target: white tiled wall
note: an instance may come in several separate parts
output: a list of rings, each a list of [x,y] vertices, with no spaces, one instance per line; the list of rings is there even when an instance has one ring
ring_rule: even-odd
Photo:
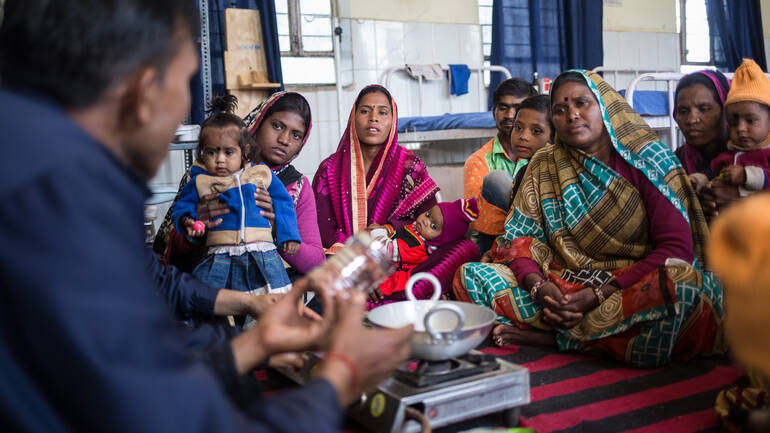
[[[476,67],[483,63],[480,26],[471,24],[446,24],[348,19],[343,19],[340,24],[344,29],[349,26],[348,38],[352,49],[346,52],[345,30],[343,29],[342,70],[343,74],[347,72],[344,65],[352,65],[352,84],[344,87],[342,104],[343,118],[340,127],[338,117],[336,91],[330,87],[315,89],[298,89],[309,99],[314,119],[314,126],[306,147],[295,162],[295,167],[311,178],[322,160],[336,150],[340,137],[340,128],[344,129],[355,97],[362,88],[371,83],[384,83],[384,73],[388,68],[408,63],[425,64],[437,63],[442,64],[458,63]],[[417,81],[402,73],[397,73],[391,77],[388,87],[398,105],[399,117],[423,115],[439,115],[450,111],[448,80],[423,82],[422,114],[420,108]],[[473,73],[468,84],[470,93],[457,97],[452,97],[452,111],[457,113],[481,110],[477,74]],[[343,84],[348,83],[343,75]]]
[[[296,168],[312,179],[319,163],[336,149],[356,95],[365,85],[383,82],[385,69],[409,63],[427,64],[465,63],[472,67],[481,65],[483,61],[480,26],[471,24],[447,24],[344,19],[340,22],[343,32],[341,48],[342,82],[344,86],[342,104],[343,120],[338,119],[337,99],[335,87],[297,88],[310,101],[313,118],[313,128],[306,146],[295,163]],[[603,31],[605,66],[627,69],[648,69],[667,71],[679,70],[679,40],[677,34],[671,33]],[[419,99],[416,81],[404,74],[398,73],[391,78],[389,88],[398,105],[400,117],[423,115],[437,115],[450,111],[448,85],[447,81],[424,82],[422,114],[419,110]],[[452,98],[452,112],[480,111],[477,74],[472,74],[469,84],[469,94]],[[457,146],[439,149],[427,148],[417,152],[425,157],[443,163],[460,162],[469,151],[468,146]],[[182,173],[181,152],[173,152],[154,184],[176,185]],[[617,83],[611,82],[618,89],[625,87],[631,78],[630,74],[621,76]],[[766,38],[766,47],[770,47],[770,38]]]
[[[604,67],[623,69],[666,71],[678,72],[680,67],[679,38],[677,33],[625,32],[603,31],[604,57]],[[604,78],[617,89],[624,89],[633,77],[632,73],[619,74],[616,83],[613,75],[605,73]]]

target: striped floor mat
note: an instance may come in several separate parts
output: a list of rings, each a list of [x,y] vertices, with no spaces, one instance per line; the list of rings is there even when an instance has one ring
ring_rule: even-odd
[[[528,427],[539,433],[691,433],[700,432],[717,433],[722,431],[713,408],[717,392],[740,379],[745,373],[743,369],[734,365],[726,358],[696,358],[684,364],[676,363],[663,368],[641,369],[628,367],[608,358],[594,357],[568,353],[559,353],[554,349],[511,346],[506,348],[488,347],[481,350],[526,367],[530,370],[531,403],[521,409],[520,427]],[[435,430],[436,433],[450,433],[461,432],[480,427],[502,427],[502,415],[493,414]],[[343,431],[358,433],[366,430],[349,421]]]
[[[531,403],[522,409],[520,426],[532,428],[538,433],[572,433],[583,432],[600,433],[607,432],[658,433],[720,432],[719,423],[713,409],[716,394],[724,387],[734,382],[744,374],[743,369],[733,365],[727,359],[697,358],[685,364],[673,364],[664,368],[640,369],[625,366],[611,359],[561,353],[551,349],[512,346],[505,348],[487,347],[483,351],[527,367],[530,371]],[[446,428],[439,431],[461,431],[471,427],[486,424],[482,419]]]

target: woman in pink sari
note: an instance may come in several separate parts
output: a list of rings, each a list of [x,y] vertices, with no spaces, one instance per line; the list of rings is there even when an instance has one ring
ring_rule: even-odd
[[[436,195],[439,188],[430,177],[424,163],[413,153],[398,145],[397,122],[397,107],[387,89],[378,85],[370,85],[363,89],[357,97],[345,132],[340,141],[337,151],[321,163],[313,182],[317,206],[319,226],[323,245],[329,253],[335,252],[349,237],[362,230],[383,227],[392,232],[414,221],[417,215],[437,204]],[[427,271],[437,276],[447,290],[454,271],[464,262],[476,260],[479,252],[471,241],[464,239],[458,242],[442,247],[431,255],[429,260],[420,265],[414,272]],[[370,298],[370,307],[380,304],[404,299],[404,292],[398,292],[386,297],[376,291]],[[433,290],[424,284],[418,284],[414,290],[418,298],[428,298]]]

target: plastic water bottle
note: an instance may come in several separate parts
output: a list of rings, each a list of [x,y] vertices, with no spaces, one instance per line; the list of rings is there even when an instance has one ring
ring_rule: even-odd
[[[395,270],[395,264],[390,258],[385,244],[371,236],[368,231],[361,231],[346,241],[345,246],[339,250],[325,262],[308,275],[311,280],[315,279],[320,286],[326,286],[330,284],[334,290],[356,290],[369,293],[379,286],[381,282]],[[333,278],[332,282],[327,280]]]

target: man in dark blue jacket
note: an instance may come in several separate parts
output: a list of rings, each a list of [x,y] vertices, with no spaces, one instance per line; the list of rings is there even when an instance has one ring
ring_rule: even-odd
[[[297,303],[310,284],[301,279],[287,296],[263,313],[257,326],[202,353],[185,347],[190,335],[176,324],[157,291],[158,277],[148,272],[142,226],[142,205],[148,194],[146,185],[164,158],[175,129],[189,107],[189,79],[198,67],[194,44],[197,22],[190,0],[6,0],[0,34],[0,126],[3,154],[0,158],[0,326],[0,417],[6,431],[77,432],[336,431],[341,423],[341,407],[353,400],[357,392],[382,380],[407,354],[411,330],[375,331],[362,328],[364,297],[353,293],[347,302],[316,286],[326,303],[324,320],[306,322],[297,314]],[[318,366],[316,378],[304,387],[265,399],[241,401],[235,397],[244,374],[271,354],[316,347],[336,353]]]

